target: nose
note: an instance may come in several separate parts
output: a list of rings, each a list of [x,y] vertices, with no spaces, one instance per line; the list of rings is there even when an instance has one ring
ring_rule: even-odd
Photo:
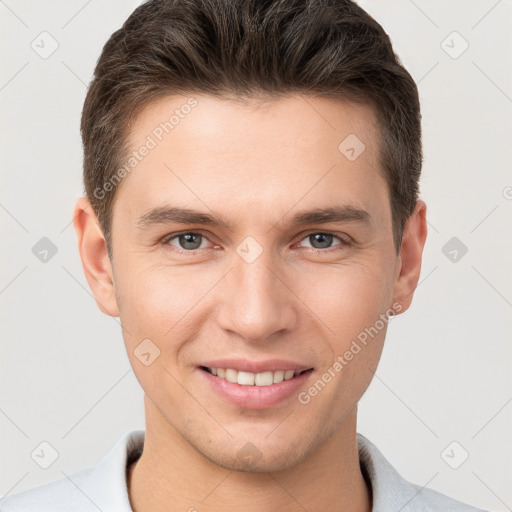
[[[233,266],[231,270],[222,281],[221,286],[222,303],[217,319],[221,328],[247,341],[254,343],[261,343],[275,340],[276,336],[292,331],[299,323],[298,300],[294,295],[287,278],[285,269],[275,261],[270,250],[264,250],[260,256],[253,262],[248,262],[235,253],[233,259]]]

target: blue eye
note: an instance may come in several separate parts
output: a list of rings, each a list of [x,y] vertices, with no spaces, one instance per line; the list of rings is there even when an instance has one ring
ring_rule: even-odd
[[[215,245],[208,246],[209,240],[205,235],[197,232],[181,232],[183,233],[171,234],[162,241],[163,246],[170,246],[180,252],[193,254],[201,249],[211,248]],[[319,252],[327,252],[330,250],[342,249],[349,246],[350,242],[333,233],[327,232],[313,232],[301,239],[299,246],[304,247],[308,247]],[[301,245],[306,241],[311,245]],[[334,243],[337,238],[338,244]]]
[[[312,233],[306,236],[303,240],[308,240],[310,243],[312,248],[319,250],[325,249],[329,249],[333,248],[332,244],[334,239],[338,239],[341,243],[336,246],[344,246],[348,245],[348,243],[335,234],[326,232],[315,232],[317,233]]]
[[[306,239],[312,244],[313,248],[320,249],[325,249],[330,247],[333,241],[334,236],[332,234],[322,233],[310,234]],[[314,245],[318,243],[318,246]]]
[[[186,251],[192,251],[197,250],[205,247],[201,247],[203,241],[207,239],[201,234],[192,232],[183,233],[174,235],[166,239],[164,243],[167,244],[172,245],[178,249]],[[174,240],[177,240],[179,246],[169,243]]]

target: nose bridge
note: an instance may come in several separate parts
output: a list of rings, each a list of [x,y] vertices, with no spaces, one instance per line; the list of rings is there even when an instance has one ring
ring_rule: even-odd
[[[292,329],[298,319],[293,302],[293,295],[282,281],[274,256],[269,248],[265,249],[253,240],[247,240],[241,243],[233,257],[232,269],[227,276],[223,285],[225,291],[222,311],[219,318],[222,327],[235,333],[247,340],[254,341],[263,341],[280,331]]]

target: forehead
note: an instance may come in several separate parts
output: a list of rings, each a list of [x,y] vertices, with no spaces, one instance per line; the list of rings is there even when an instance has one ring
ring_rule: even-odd
[[[301,208],[321,199],[331,203],[341,200],[347,203],[375,202],[375,196],[388,191],[379,168],[378,155],[378,129],[372,107],[337,99],[297,95],[261,100],[238,100],[196,94],[191,96],[179,95],[161,98],[144,109],[133,124],[129,138],[129,150],[134,164],[121,183],[117,196],[129,196],[132,209],[142,210],[148,206],[171,201],[181,201],[180,207],[213,203],[220,208],[252,205],[261,214],[261,208],[276,205],[289,208],[300,202]]]
[[[378,135],[377,123],[372,106],[366,104],[356,103],[340,98],[317,97],[298,94],[294,95],[267,97],[261,99],[241,97],[218,97],[202,94],[182,95],[165,96],[151,103],[140,112],[132,126],[129,138],[130,149],[135,149],[148,136],[158,144],[181,145],[184,138],[191,145],[197,137],[202,145],[208,145],[215,149],[219,140],[234,147],[241,143],[245,144],[251,137],[256,141],[263,139],[269,144],[271,135],[279,136],[273,141],[278,146],[290,141],[299,150],[322,145],[336,148],[347,135],[353,134],[363,140],[369,152],[373,152],[375,139]]]

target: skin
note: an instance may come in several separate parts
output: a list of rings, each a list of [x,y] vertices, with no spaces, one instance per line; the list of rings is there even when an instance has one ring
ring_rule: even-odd
[[[305,406],[298,402],[296,395],[271,408],[256,410],[233,406],[214,392],[204,381],[197,366],[210,358],[237,357],[258,360],[281,358],[304,363],[314,368],[303,388],[307,391],[366,328],[374,325],[379,315],[394,307],[398,315],[408,309],[419,278],[426,233],[426,205],[420,200],[406,225],[399,255],[393,244],[391,208],[387,184],[379,167],[376,122],[372,108],[339,100],[292,95],[266,102],[253,100],[248,104],[196,94],[198,105],[124,178],[117,191],[113,209],[113,261],[109,260],[102,231],[86,197],[77,200],[74,223],[84,271],[99,308],[107,315],[120,317],[127,352],[135,374],[145,392],[146,435],[143,455],[128,471],[129,496],[134,511],[276,511],[319,510],[371,511],[372,496],[359,467],[356,437],[357,404],[373,378],[384,345],[385,327]],[[233,228],[169,222],[138,229],[137,219],[152,208],[168,204],[224,216]],[[131,130],[131,149],[139,148],[155,127],[189,99],[185,96],[170,96],[155,102],[142,112]],[[322,222],[298,227],[290,224],[291,216],[301,210],[348,204],[368,212],[369,221]],[[367,149],[354,161],[349,161],[337,147],[350,134],[356,134]],[[142,365],[133,352],[147,337],[160,349],[160,356],[149,366]],[[236,248],[248,236],[255,238],[263,252],[250,264],[238,255]],[[202,234],[200,248],[187,254],[179,237],[167,242],[164,236],[185,232]],[[236,455],[250,441],[262,456],[252,465]],[[311,234],[335,232],[336,236],[322,246]]]

